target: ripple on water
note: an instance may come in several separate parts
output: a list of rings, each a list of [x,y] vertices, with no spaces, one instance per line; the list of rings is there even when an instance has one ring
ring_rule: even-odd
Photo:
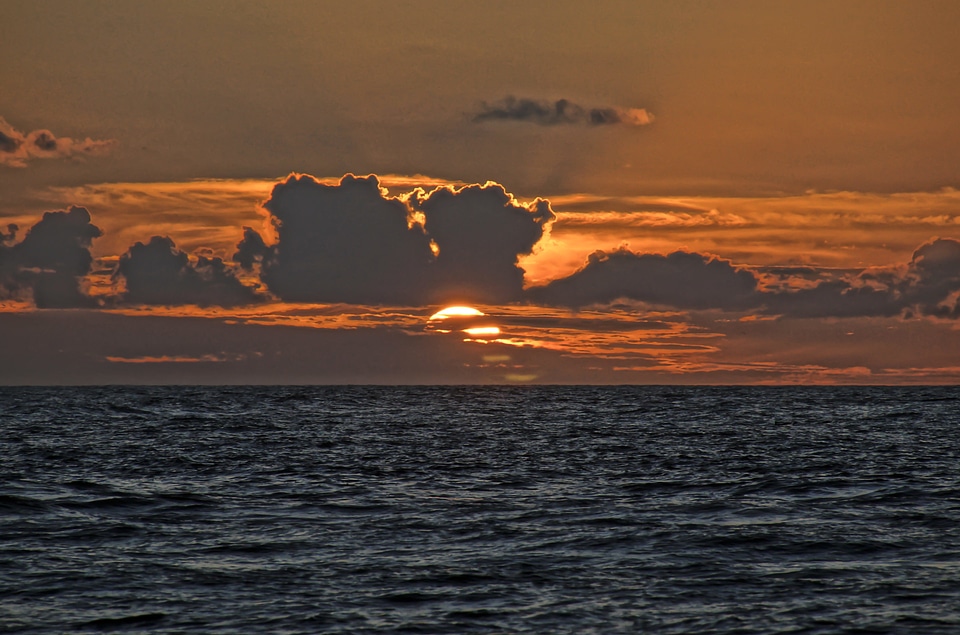
[[[2,388],[0,484],[0,630],[187,633],[275,632],[809,632],[953,633],[960,631],[960,505],[958,388],[626,388],[556,387],[140,388]]]

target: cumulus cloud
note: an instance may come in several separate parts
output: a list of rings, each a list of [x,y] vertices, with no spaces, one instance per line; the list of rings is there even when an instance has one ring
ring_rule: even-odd
[[[642,108],[599,107],[589,108],[581,106],[566,99],[551,101],[508,96],[496,102],[482,102],[477,112],[473,115],[472,120],[477,123],[492,121],[515,121],[533,123],[546,126],[579,124],[592,126],[617,125],[641,126],[650,124],[654,119],[653,114]]]
[[[528,296],[531,300],[559,306],[581,307],[596,304],[608,304],[622,299],[679,309],[718,309],[727,311],[756,310],[764,314],[800,318],[906,317],[923,316],[951,319],[960,318],[960,240],[938,237],[916,248],[910,262],[900,266],[869,269],[850,275],[840,276],[831,271],[819,273],[813,268],[803,268],[804,276],[816,283],[806,288],[763,288],[755,271],[736,267],[726,260],[698,253],[675,252],[668,255],[636,254],[624,248],[611,252],[594,252],[584,267],[569,276],[529,290]]]
[[[119,259],[116,276],[124,278],[126,289],[119,299],[126,304],[171,305],[193,304],[201,306],[218,306],[229,307],[255,303],[262,300],[254,290],[242,284],[221,258],[201,255],[192,260],[185,252],[178,249],[169,237],[153,236],[148,243],[137,242]]]
[[[261,278],[273,294],[286,301],[413,305],[451,300],[501,302],[515,301],[522,296],[523,270],[516,264],[520,255],[528,254],[543,235],[545,224],[554,218],[547,202],[519,203],[498,184],[437,188],[429,192],[418,189],[406,197],[390,197],[375,176],[359,177],[347,175],[336,185],[324,184],[309,176],[293,175],[275,187],[264,207],[272,214],[278,241],[269,247],[258,233],[247,227],[233,259],[249,270],[259,261]]]
[[[407,206],[401,200],[386,196],[375,176],[364,177],[346,176],[336,185],[326,185],[307,175],[293,175],[276,186],[264,207],[271,213],[278,238],[276,244],[266,248],[261,237],[251,229],[246,231],[234,258],[248,268],[257,257],[262,261],[261,277],[271,292],[285,301],[334,302],[369,304],[422,302],[428,289],[428,268],[433,257],[429,242],[421,225],[412,222]]]
[[[830,280],[822,281],[814,287],[795,290],[780,290],[762,294],[759,299],[763,304],[762,313],[804,318],[840,317],[838,318],[893,316],[900,314],[905,307],[903,299],[898,297],[894,288],[882,288],[861,284],[862,279],[856,277],[849,280]]]
[[[924,315],[955,319],[960,316],[960,241],[949,239],[939,238],[921,245],[914,253],[907,276],[907,289],[902,292],[908,303]]]
[[[262,263],[264,257],[271,252],[270,248],[266,245],[260,234],[250,227],[244,225],[243,230],[243,237],[240,243],[237,244],[237,252],[234,253],[233,260],[242,268],[246,270],[252,270],[257,263]]]
[[[26,167],[27,163],[36,159],[54,159],[101,155],[107,153],[116,142],[110,140],[95,140],[88,138],[79,141],[68,137],[57,137],[48,130],[36,130],[24,133],[17,130],[0,116],[0,166],[15,167]]]
[[[531,254],[556,218],[548,200],[519,201],[497,184],[419,188],[400,196],[390,196],[377,177],[347,175],[338,181],[322,182],[310,176],[294,175],[275,185],[264,206],[276,230],[267,239],[246,225],[232,261],[259,279],[270,293],[283,301],[412,306],[443,303],[534,303],[562,307],[608,305],[622,299],[673,309],[694,310],[752,311],[761,315],[803,318],[908,317],[960,318],[960,240],[935,238],[917,247],[907,263],[863,270],[791,266],[745,267],[706,253],[678,251],[664,255],[620,249],[594,252],[576,273],[524,291],[524,271],[519,262]],[[91,242],[102,234],[85,208],[72,207],[65,211],[49,212],[22,236],[14,224],[0,231],[0,297],[30,299],[39,307],[84,307],[98,304],[84,290],[86,284],[96,292],[98,278],[91,274]],[[243,306],[265,300],[263,288],[247,286],[231,265],[212,255],[187,255],[171,238],[158,236],[133,245],[119,260],[113,280],[124,285],[108,302],[155,305]]]
[[[529,295],[534,300],[556,305],[578,307],[594,304],[605,304],[620,299],[630,299],[652,304],[684,309],[703,309],[716,308],[735,310],[747,308],[757,302],[758,279],[751,271],[735,267],[728,261],[702,254],[679,251],[667,255],[639,254],[621,248],[612,252],[594,252],[589,258],[585,266],[570,276],[552,282],[544,286],[530,289]]]
[[[17,225],[9,225],[6,233],[0,232],[0,286],[5,297],[17,298],[26,294],[31,296],[38,308],[60,308],[92,306],[93,302],[81,289],[81,279],[90,272],[93,259],[89,250],[92,240],[102,235],[100,229],[92,224],[88,211],[81,207],[72,207],[65,211],[48,212],[30,228],[21,242],[15,244]]]
[[[960,241],[948,238],[936,238],[921,245],[915,250],[911,259],[906,265],[871,269],[844,278],[823,280],[811,288],[763,294],[764,312],[799,317],[856,317],[925,316],[957,320],[960,314]]]
[[[472,301],[489,302],[515,301],[522,298],[524,271],[517,264],[519,256],[530,254],[543,235],[546,224],[555,218],[548,201],[539,198],[528,205],[519,203],[498,184],[488,184],[484,186],[474,185],[458,189],[438,188],[429,193],[418,192],[410,199],[415,209],[423,213],[425,231],[436,244],[438,252],[433,266],[433,290],[440,295],[461,296]]]

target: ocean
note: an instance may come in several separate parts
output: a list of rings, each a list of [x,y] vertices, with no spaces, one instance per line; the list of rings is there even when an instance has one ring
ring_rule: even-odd
[[[87,387],[0,388],[0,632],[314,633],[960,633],[960,388],[758,387]]]

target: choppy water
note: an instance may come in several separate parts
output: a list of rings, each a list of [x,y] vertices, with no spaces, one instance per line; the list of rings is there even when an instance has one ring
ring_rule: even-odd
[[[960,390],[953,388],[352,388],[80,388],[0,389],[0,632],[94,631],[177,633],[489,632],[584,633],[642,632],[960,633]]]

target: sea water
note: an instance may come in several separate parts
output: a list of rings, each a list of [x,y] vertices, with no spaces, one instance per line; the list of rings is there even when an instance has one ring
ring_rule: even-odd
[[[302,633],[637,633],[839,633],[960,633],[960,388],[506,387],[107,387],[0,389],[0,632]]]

